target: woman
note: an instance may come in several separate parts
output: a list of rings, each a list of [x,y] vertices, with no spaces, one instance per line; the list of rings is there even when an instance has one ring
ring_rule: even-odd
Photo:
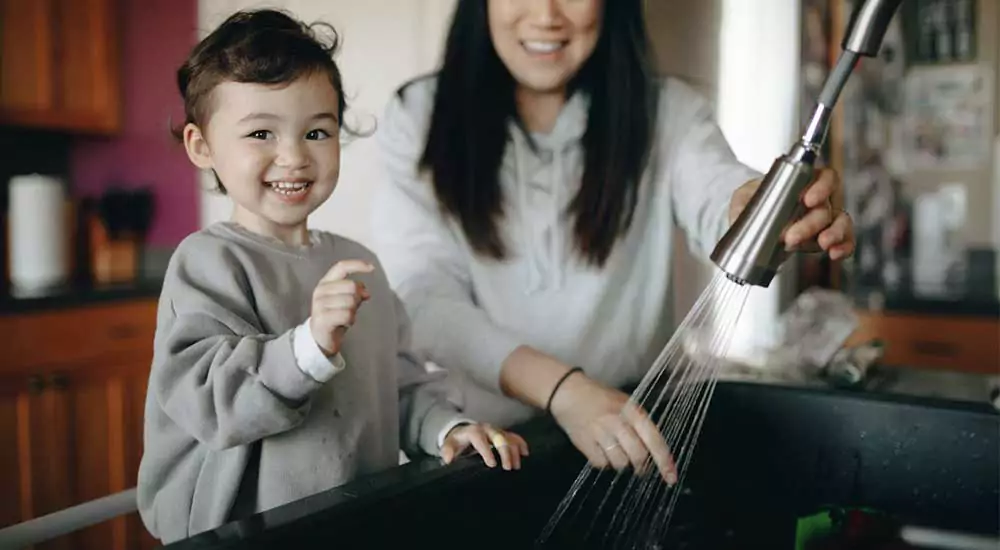
[[[617,389],[638,382],[668,340],[672,326],[667,306],[673,224],[684,230],[693,249],[706,256],[755,191],[761,175],[738,162],[712,119],[710,105],[679,80],[655,78],[639,0],[458,0],[440,72],[404,85],[389,104],[378,134],[389,176],[375,203],[375,248],[413,320],[415,345],[460,379],[460,405],[484,420],[505,426],[547,409],[595,467],[641,465],[650,451],[665,479],[675,478],[670,456],[657,429],[642,412],[626,406],[628,396]],[[836,259],[852,253],[853,241],[850,219],[841,211],[842,193],[835,174],[823,172],[804,197],[808,213],[785,233],[787,246],[819,246]]]

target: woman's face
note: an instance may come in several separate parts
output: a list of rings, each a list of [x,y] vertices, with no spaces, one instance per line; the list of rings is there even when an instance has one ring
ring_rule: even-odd
[[[496,52],[520,86],[536,92],[562,91],[594,51],[600,33],[603,0],[488,0],[488,15],[490,32]]]

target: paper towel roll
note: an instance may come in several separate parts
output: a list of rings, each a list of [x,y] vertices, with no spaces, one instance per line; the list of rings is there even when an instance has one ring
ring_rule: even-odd
[[[57,178],[36,174],[14,176],[9,182],[9,199],[10,278],[14,292],[20,294],[33,293],[68,282],[69,274],[67,244],[65,197],[62,182]]]

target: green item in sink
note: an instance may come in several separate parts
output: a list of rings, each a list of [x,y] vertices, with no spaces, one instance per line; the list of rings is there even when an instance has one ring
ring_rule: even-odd
[[[807,550],[807,546],[810,541],[830,536],[834,529],[834,523],[829,510],[824,510],[812,515],[799,518],[796,525],[795,550]]]
[[[842,548],[906,548],[897,544],[901,542],[898,537],[899,525],[892,517],[876,509],[861,507],[830,506],[822,509],[817,513],[799,518],[796,525],[795,550],[830,550]]]

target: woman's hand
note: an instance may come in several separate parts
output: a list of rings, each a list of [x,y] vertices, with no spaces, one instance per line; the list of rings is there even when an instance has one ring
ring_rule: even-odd
[[[554,395],[551,410],[553,415],[578,450],[582,452],[593,466],[603,468],[609,465],[620,471],[631,465],[638,474],[644,472],[647,459],[651,456],[663,479],[672,486],[677,480],[676,466],[670,451],[658,428],[645,411],[629,400],[629,395],[603,385],[580,373],[574,373],[567,378]]]
[[[497,465],[493,450],[494,448],[500,456],[503,470],[519,470],[521,466],[521,458],[528,455],[528,445],[522,437],[512,432],[503,431],[486,424],[462,424],[450,430],[447,435],[441,448],[441,457],[445,464],[449,464],[458,456],[471,447],[475,449],[482,458],[486,465],[492,468]]]
[[[854,229],[852,220],[843,208],[844,202],[843,186],[839,177],[835,171],[826,168],[818,170],[816,178],[804,192],[802,200],[807,209],[801,218],[787,228],[783,237],[787,249],[808,252],[826,251],[833,260],[847,258],[854,252],[855,244]],[[761,184],[761,180],[753,180],[739,187],[732,195],[729,212],[730,223],[735,222]]]

